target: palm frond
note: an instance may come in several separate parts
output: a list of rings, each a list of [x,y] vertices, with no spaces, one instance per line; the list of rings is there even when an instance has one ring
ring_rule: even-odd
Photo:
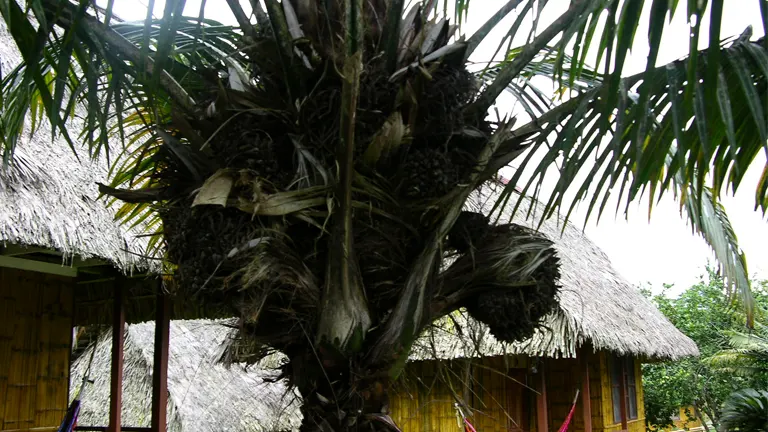
[[[5,76],[2,81],[3,107],[4,115],[2,144],[6,161],[10,158],[18,138],[22,135],[27,109],[39,114],[46,111],[54,129],[70,142],[69,130],[81,127],[88,132],[85,137],[92,155],[98,155],[102,149],[107,149],[112,127],[117,124],[120,139],[125,137],[124,110],[131,106],[125,103],[129,100],[152,101],[158,106],[166,106],[168,98],[181,102],[177,106],[191,108],[186,100],[202,97],[203,81],[217,70],[227,71],[227,61],[236,62],[240,58],[235,47],[240,37],[231,26],[225,26],[215,21],[173,16],[173,28],[168,28],[161,19],[143,24],[117,23],[108,28],[80,10],[60,36],[55,30],[43,36],[47,39],[42,55],[28,60]],[[153,54],[152,58],[162,56],[165,60],[153,66],[145,65],[138,50],[146,37],[150,43],[167,47]],[[149,78],[142,71],[145,67],[155,72]],[[165,91],[158,91],[153,88],[158,81]],[[45,87],[34,83],[41,80],[51,84]]]
[[[760,390],[750,389],[745,389],[734,392],[730,395],[723,405],[720,420],[720,424],[724,431],[768,431],[768,392]]]
[[[757,373],[765,372],[768,368],[768,339],[759,334],[753,333],[745,333],[737,331],[726,331],[726,337],[728,335],[730,348],[720,351],[707,360],[712,367],[744,376],[753,376]]]
[[[767,148],[756,122],[765,122],[764,110],[752,110],[756,99],[749,96],[752,87],[765,89],[768,77],[759,60],[767,55],[762,45],[742,38],[724,48],[716,48],[725,62],[717,78],[719,103],[706,105],[707,114],[702,116],[701,100],[706,90],[703,84],[690,95],[686,80],[688,61],[682,60],[623,79],[619,82],[618,106],[606,116],[604,105],[609,98],[610,83],[592,86],[516,131],[516,138],[505,144],[497,155],[498,161],[493,167],[500,167],[530,147],[521,167],[531,166],[535,157],[541,157],[530,179],[522,181],[523,168],[514,174],[505,194],[512,193],[512,187],[523,185],[523,193],[533,192],[535,198],[541,193],[544,178],[550,175],[553,163],[559,164],[559,179],[545,207],[546,218],[563,206],[567,220],[581,201],[587,200],[587,218],[594,213],[600,217],[611,197],[627,205],[647,191],[652,205],[668,189],[674,189],[694,229],[705,238],[723,267],[730,288],[735,288],[751,319],[753,307],[746,262],[724,209],[717,199],[723,185],[729,185],[734,192],[745,170],[760,151]],[[640,88],[655,90],[646,102],[636,92]],[[739,90],[743,75],[751,76],[749,90]],[[602,133],[605,121],[612,136],[608,141]],[[643,135],[641,151],[636,146],[638,133]],[[757,202],[762,206],[768,197],[764,192]],[[706,70],[706,59],[699,64],[702,75]],[[707,177],[712,178],[710,186],[703,186]]]
[[[715,197],[710,188],[705,187],[703,194],[698,194],[693,185],[685,182],[682,175],[678,175],[674,182],[676,187],[682,189],[680,196],[681,204],[694,230],[702,236],[713,251],[724,273],[726,286],[731,296],[737,290],[739,300],[743,305],[747,313],[747,323],[750,327],[754,324],[755,305],[748,273],[746,258],[740,247],[736,236],[724,207]]]
[[[594,12],[595,5],[588,0],[576,0],[571,2],[567,11],[561,15],[524,47],[523,51],[507,64],[500,69],[496,78],[485,88],[479,94],[476,99],[467,109],[467,115],[476,117],[485,116],[486,111],[491,107],[498,97],[507,87],[539,53],[543,49],[555,38],[575,22],[586,20],[589,15]]]
[[[556,107],[529,124],[517,129],[513,138],[501,147],[492,166],[505,166],[520,148],[532,148],[521,165],[529,165],[540,148],[542,157],[529,180],[521,181],[522,169],[514,175],[508,189],[523,186],[524,193],[534,189],[534,197],[540,194],[543,179],[555,162],[559,163],[559,180],[546,206],[547,217],[563,205],[569,216],[577,204],[589,195],[588,215],[597,210],[598,216],[603,212],[610,196],[618,198],[620,203],[628,203],[649,190],[651,201],[660,197],[680,172],[685,176],[679,179],[699,186],[711,175],[712,192],[716,198],[725,184],[735,191],[746,169],[760,151],[767,148],[756,123],[765,121],[746,101],[752,91],[759,91],[766,86],[768,75],[760,64],[767,53],[760,43],[740,40],[721,51],[721,59],[730,60],[721,65],[721,75],[728,85],[728,94],[735,124],[733,128],[741,145],[737,150],[726,137],[726,128],[720,115],[697,116],[696,99],[703,96],[701,91],[688,94],[686,61],[677,61],[647,72],[625,78],[620,81],[618,91],[608,83],[592,88]],[[642,111],[636,90],[639,86],[654,89],[647,109]],[[634,146],[638,126],[645,121],[649,124],[640,151]],[[604,106],[611,92],[620,95],[617,106],[606,115]],[[758,186],[758,205],[768,204],[768,194],[761,192],[762,182]],[[750,76],[751,83],[747,91],[741,90],[740,75]],[[609,124],[610,142],[604,139],[601,126],[605,122]],[[706,109],[718,113],[717,104],[707,104]],[[673,152],[672,145],[677,145],[672,161],[668,164],[667,155]],[[699,128],[705,128],[709,133],[703,141]],[[707,67],[704,60],[700,65],[702,71]],[[705,190],[700,187],[697,200]],[[616,195],[614,187],[621,187]]]
[[[516,79],[509,83],[506,90],[513,95],[528,116],[534,119],[548,112],[556,106],[556,102],[565,98],[573,92],[583,92],[601,84],[601,76],[591,68],[579,65],[574,57],[559,52],[557,48],[548,46],[542,49],[539,55],[531,61],[527,63]],[[524,47],[518,47],[509,50],[504,61],[476,72],[476,76],[486,84],[490,84],[497,78],[500,71],[505,65],[512,61],[523,52]],[[542,89],[536,84],[537,79],[557,84],[553,95],[548,91]]]

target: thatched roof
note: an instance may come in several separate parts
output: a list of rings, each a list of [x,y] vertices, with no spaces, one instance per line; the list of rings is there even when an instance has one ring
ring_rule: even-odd
[[[559,308],[547,318],[542,328],[529,340],[515,344],[503,344],[494,339],[484,327],[463,313],[437,323],[416,345],[411,359],[471,357],[509,353],[551,357],[575,357],[577,349],[588,342],[594,349],[657,359],[675,359],[699,354],[696,344],[672,325],[639,290],[616,272],[607,256],[576,227],[571,224],[563,225],[563,220],[553,217],[544,222],[539,231],[554,241],[560,259],[561,269]],[[527,202],[521,205],[511,222],[535,228],[541,219],[541,209]],[[490,212],[500,189],[490,186],[481,193],[476,193],[469,204],[476,211]],[[514,196],[499,222],[507,222],[516,200]],[[531,217],[526,218],[529,208]]]
[[[281,382],[266,381],[276,376],[274,372],[253,367],[246,370],[236,364],[228,368],[219,363],[220,348],[232,330],[219,321],[171,321],[168,374],[168,432],[218,432],[223,430],[237,432],[280,431],[298,430],[301,420],[297,404],[297,394],[290,390]],[[151,419],[152,370],[154,341],[154,323],[127,325],[125,342],[122,422],[124,426],[149,427]],[[92,366],[88,378],[94,382],[86,384],[81,398],[82,404],[78,425],[106,425],[108,420],[110,377],[111,337],[107,332],[96,345],[92,363],[90,359],[94,344],[79,356],[72,367],[70,395],[76,395],[89,362]]]
[[[107,164],[105,160],[90,161],[86,148],[81,150],[79,160],[62,139],[52,140],[48,123],[44,123],[32,137],[28,133],[22,140],[16,150],[13,165],[0,169],[0,247],[10,244],[53,249],[63,254],[65,258],[99,258],[107,261],[124,271],[145,268],[148,264],[139,256],[144,252],[146,240],[135,237],[137,233],[120,226],[114,219],[114,212],[106,208],[103,200],[97,200],[98,190],[96,182],[107,179]],[[4,23],[0,22],[0,58],[1,76],[5,76],[21,59],[15,44],[7,31]]]

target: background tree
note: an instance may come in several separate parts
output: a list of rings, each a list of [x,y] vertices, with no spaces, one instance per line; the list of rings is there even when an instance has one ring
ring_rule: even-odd
[[[719,371],[744,377],[751,381],[751,385],[765,385],[768,380],[768,342],[765,326],[759,324],[749,332],[732,330],[724,332],[728,339],[728,348],[721,350],[708,360],[709,365]],[[721,415],[721,424],[724,431],[768,431],[768,392],[749,388],[735,391],[723,403]]]
[[[719,30],[725,2],[644,0],[575,0],[551,23],[538,19],[558,2],[510,0],[472,35],[461,35],[456,23],[466,15],[469,2],[415,1],[406,11],[404,0],[278,0],[226,2],[240,26],[233,28],[200,16],[184,17],[184,0],[167,0],[161,20],[152,19],[151,6],[144,24],[123,23],[112,13],[112,0],[101,10],[90,0],[0,0],[0,12],[23,57],[21,66],[3,75],[0,127],[6,161],[31,119],[35,127],[43,116],[76,152],[84,140],[91,155],[106,155],[115,161],[112,182],[101,191],[126,203],[117,214],[125,220],[155,228],[152,245],[165,254],[175,294],[220,306],[222,313],[240,317],[241,342],[230,355],[251,353],[250,361],[275,348],[288,355],[285,374],[303,393],[304,430],[386,429],[387,382],[399,374],[413,342],[431,321],[463,306],[503,341],[527,338],[555,303],[558,267],[550,242],[535,232],[513,225],[493,226],[486,215],[463,211],[467,199],[512,161],[534,173],[527,179],[519,168],[498,200],[501,208],[517,189],[541,200],[548,216],[559,210],[569,216],[579,201],[587,201],[590,214],[601,214],[613,190],[620,190],[620,205],[648,193],[653,201],[666,191],[675,192],[692,223],[714,249],[730,287],[738,289],[746,305],[751,305],[745,260],[717,198],[723,190],[735,190],[755,156],[768,145],[767,93],[768,53],[764,39],[752,39],[750,31],[723,43]],[[668,15],[684,13],[691,25],[690,57],[661,67],[655,63]],[[503,60],[474,75],[464,67],[477,46],[513,11],[517,14],[499,48],[510,46]],[[650,8],[648,68],[642,74],[621,76],[646,3]],[[487,112],[506,89],[517,97],[531,121],[518,125],[508,117],[488,119]],[[554,102],[529,84],[532,75],[545,75],[560,87]],[[756,186],[756,206],[768,209],[768,174]],[[550,197],[540,196],[545,177],[559,179]],[[708,29],[710,50],[697,51],[699,36]],[[587,56],[595,56],[599,75],[585,67]]]
[[[724,297],[725,287],[721,278],[713,269],[708,268],[707,278],[683,292],[678,298],[671,298],[665,293],[651,297],[655,304],[674,325],[697,343],[701,353],[700,357],[671,362],[647,364],[643,366],[643,379],[647,427],[671,427],[671,417],[682,407],[692,407],[699,419],[705,416],[712,421],[716,430],[722,430],[720,424],[723,404],[734,390],[752,387],[764,388],[768,383],[768,374],[734,375],[732,371],[719,367],[712,362],[711,358],[729,346],[728,332],[746,330],[746,319],[742,310],[735,306]],[[765,295],[765,282],[753,284],[758,313],[755,327],[762,327],[768,300]]]

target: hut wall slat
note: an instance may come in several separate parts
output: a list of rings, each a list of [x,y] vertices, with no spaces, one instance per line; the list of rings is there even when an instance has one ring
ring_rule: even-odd
[[[521,427],[526,423],[521,401],[526,393],[522,384],[526,381],[525,369],[518,367],[525,363],[517,361],[508,362],[500,357],[480,360],[463,360],[447,361],[440,364],[433,362],[413,362],[408,365],[403,379],[396,383],[392,392],[390,406],[393,418],[404,432],[455,431],[464,431],[457,422],[454,394],[464,401],[470,409],[465,411],[477,430],[485,432],[512,432],[526,430]]]
[[[0,431],[38,429],[58,426],[67,406],[71,325],[73,280],[61,277],[0,267],[0,322],[2,326],[0,353]]]
[[[593,429],[595,431],[600,431],[604,426],[604,421],[602,413],[603,406],[602,405],[602,376],[601,361],[602,353],[590,353],[588,361],[589,368],[591,405]]]
[[[12,294],[8,272],[4,269],[0,267],[0,324],[0,360],[0,403],[4,403],[0,408],[0,429],[4,429],[6,407],[4,402],[7,398],[8,383],[9,377],[9,367],[14,330],[13,323],[13,317],[15,317],[16,299]]]

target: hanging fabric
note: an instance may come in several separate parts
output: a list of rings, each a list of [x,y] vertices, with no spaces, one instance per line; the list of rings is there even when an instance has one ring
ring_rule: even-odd
[[[580,391],[577,389],[573,402],[571,409],[564,422],[558,430],[558,432],[567,432],[570,424],[572,422],[575,411],[578,398]]]
[[[455,410],[457,419],[457,425],[459,429],[464,432],[477,432],[474,427],[464,414],[463,410],[458,402],[455,402],[454,405]]]
[[[81,407],[81,398],[84,389],[88,381],[89,376],[97,345],[97,343],[92,345],[91,353],[88,365],[83,375],[81,385],[74,399],[70,405],[57,431],[58,432],[73,432],[77,424],[78,417]]]
[[[75,399],[70,405],[64,418],[57,432],[72,432],[76,426],[78,417],[80,410],[81,404],[79,399]]]
[[[465,428],[465,432],[476,432],[476,431],[472,424],[470,423],[468,419],[464,418]]]

